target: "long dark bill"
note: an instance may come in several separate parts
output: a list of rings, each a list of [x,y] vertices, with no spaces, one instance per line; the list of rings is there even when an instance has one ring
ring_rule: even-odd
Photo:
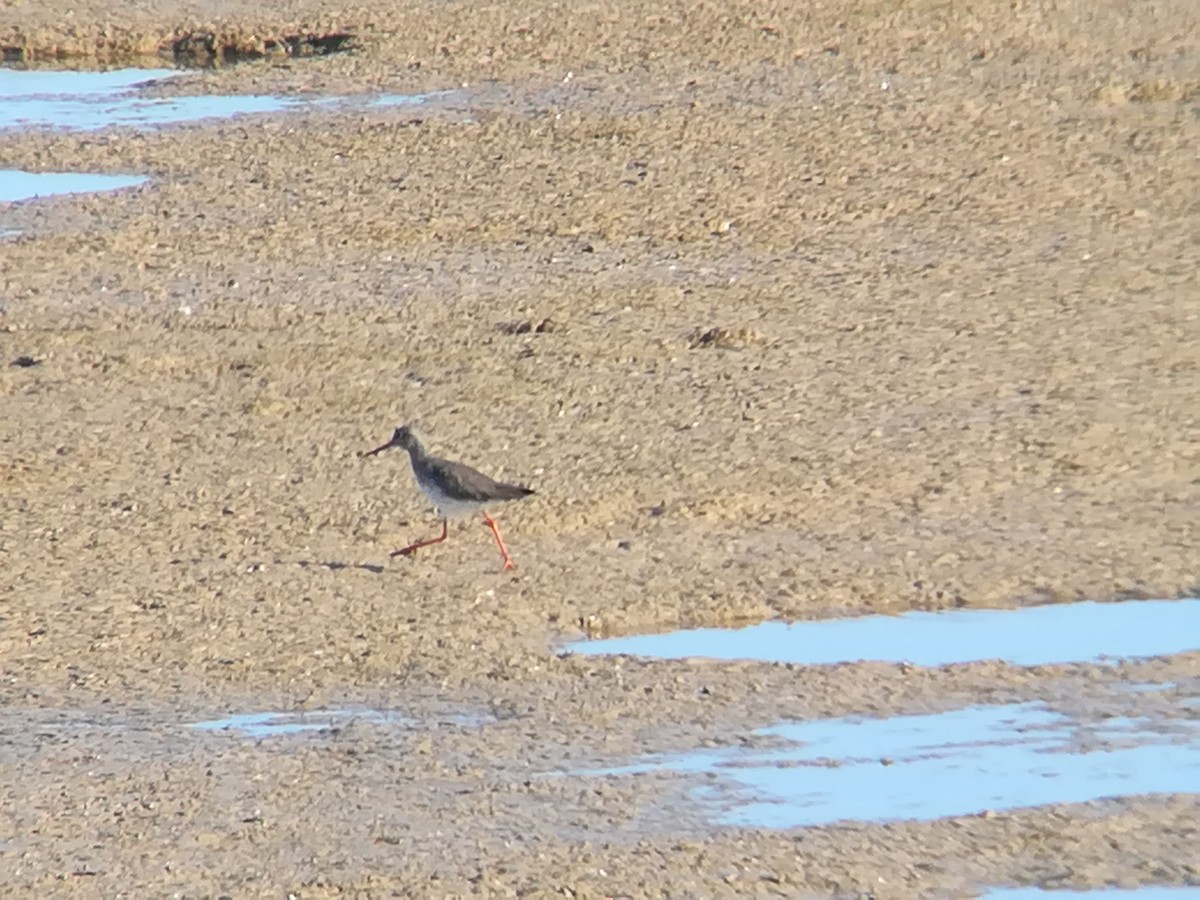
[[[363,458],[375,455],[383,451],[391,448],[396,445],[390,441],[389,442],[368,452],[362,454]]]

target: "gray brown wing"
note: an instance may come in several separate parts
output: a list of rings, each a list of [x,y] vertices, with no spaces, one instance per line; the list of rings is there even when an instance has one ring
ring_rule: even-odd
[[[450,498],[464,502],[483,503],[518,499],[533,494],[533,490],[523,486],[509,484],[497,481],[473,468],[462,463],[436,458],[428,458],[428,467],[443,486],[445,491]]]

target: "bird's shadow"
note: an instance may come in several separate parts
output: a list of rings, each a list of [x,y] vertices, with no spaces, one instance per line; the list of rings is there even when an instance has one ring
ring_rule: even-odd
[[[297,563],[301,568],[318,567],[333,571],[339,571],[347,569],[356,569],[379,575],[385,571],[385,566],[375,564],[334,561],[301,560]]]

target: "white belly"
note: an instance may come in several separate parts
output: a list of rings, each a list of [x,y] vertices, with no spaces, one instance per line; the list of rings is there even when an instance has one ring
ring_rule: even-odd
[[[439,515],[444,518],[457,518],[473,514],[483,509],[485,505],[472,501],[465,501],[452,498],[443,493],[434,482],[418,479],[418,484],[423,493],[436,507]]]

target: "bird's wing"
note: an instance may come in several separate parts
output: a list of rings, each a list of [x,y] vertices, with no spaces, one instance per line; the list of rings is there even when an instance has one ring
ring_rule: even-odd
[[[529,488],[497,481],[465,464],[448,460],[434,458],[429,460],[430,468],[434,470],[448,496],[452,499],[466,502],[481,503],[517,499],[533,493]]]

